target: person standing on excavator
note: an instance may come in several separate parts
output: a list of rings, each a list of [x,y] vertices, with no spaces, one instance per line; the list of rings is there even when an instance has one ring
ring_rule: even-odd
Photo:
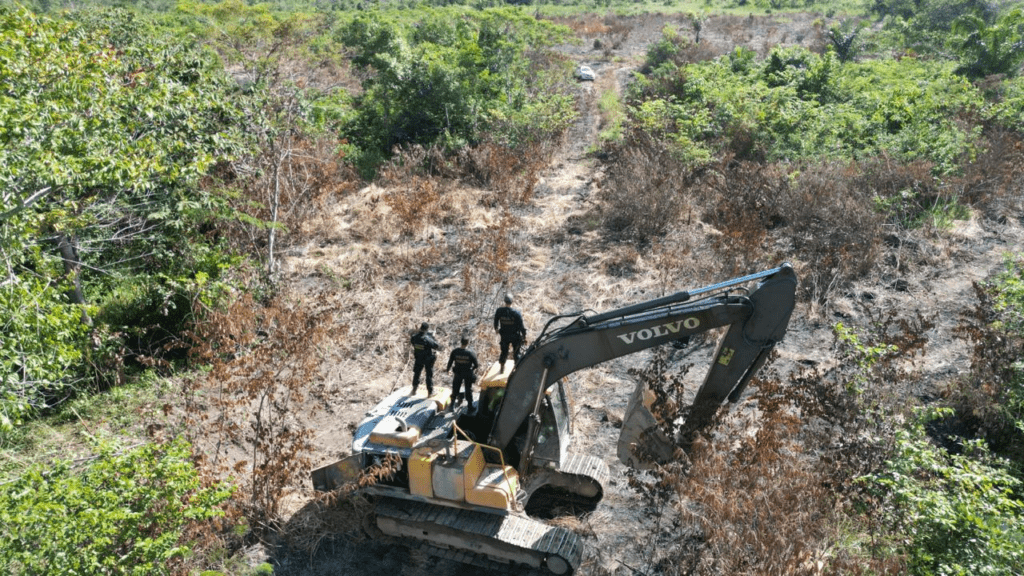
[[[425,372],[425,377],[428,395],[433,395],[433,366],[436,359],[436,351],[440,346],[429,331],[429,326],[428,322],[422,322],[419,331],[412,335],[411,342],[413,348],[414,360],[413,372],[412,395],[416,394],[418,388],[421,372]]]
[[[502,373],[508,356],[509,347],[513,348],[513,360],[518,363],[520,355],[520,349],[526,337],[526,332],[521,313],[512,307],[513,299],[512,294],[506,294],[504,298],[505,305],[496,310],[493,322],[495,331],[500,335],[500,348],[501,352],[499,361]]]
[[[468,348],[469,340],[466,336],[461,338],[461,347],[455,349],[451,352],[445,372],[451,372],[454,366],[452,389],[451,406],[453,410],[457,404],[461,402],[463,396],[460,392],[460,388],[464,390],[464,396],[471,411],[473,407],[472,385],[476,379],[475,373],[479,366],[478,360],[474,352]]]

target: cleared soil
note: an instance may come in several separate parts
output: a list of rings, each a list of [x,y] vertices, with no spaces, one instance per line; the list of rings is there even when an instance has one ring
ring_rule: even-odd
[[[454,189],[444,191],[449,214],[443,225],[427,225],[403,236],[384,197],[391,191],[372,185],[327,204],[301,235],[315,241],[287,247],[282,259],[281,284],[289,297],[306,306],[333,311],[329,320],[346,329],[334,348],[322,350],[321,380],[309,384],[316,401],[295,415],[296,423],[316,430],[314,465],[324,465],[349,453],[354,427],[380,398],[411,383],[411,362],[407,345],[409,331],[426,319],[443,345],[442,361],[464,332],[484,364],[497,359],[497,340],[489,330],[490,319],[502,293],[514,292],[532,338],[553,314],[588,309],[600,311],[727,279],[702,275],[700,254],[715,231],[698,223],[676,229],[657,250],[608,241],[598,226],[587,226],[603,176],[600,162],[587,154],[603,125],[597,102],[604,91],[620,91],[643,59],[645,49],[669,23],[693,38],[693,25],[684,17],[654,15],[606,22],[601,18],[566,21],[581,32],[582,44],[560,48],[568,56],[595,69],[597,81],[579,84],[580,118],[540,178],[529,201],[511,214],[517,224],[508,237],[510,269],[503,277],[489,272],[484,257],[474,263],[457,261],[468,244],[499,229],[506,213],[477,201],[486,190]],[[833,301],[828,309],[799,305],[773,368],[783,376],[801,366],[835,363],[831,327],[838,319],[855,327],[866,320],[861,305],[935,315],[917,387],[906,392],[925,402],[938,396],[941,386],[968,368],[968,347],[953,334],[961,313],[975,304],[971,281],[984,279],[1001,266],[1004,253],[1024,246],[1020,212],[1002,222],[973,219],[908,246],[892,247],[893,256],[912,262],[913,273],[893,277],[881,272],[863,279]],[[652,353],[646,351],[574,375],[577,450],[604,456],[613,474],[603,502],[578,528],[589,535],[581,574],[643,574],[660,548],[684,542],[688,527],[661,524],[658,511],[644,509],[626,481],[625,470],[615,457],[616,427],[635,384],[627,370],[647,365]],[[307,477],[288,498],[286,530],[291,539],[249,549],[253,561],[270,560],[279,576],[402,574],[411,575],[477,575],[489,572],[428,556],[391,540],[370,541],[360,537],[356,514],[338,512],[327,517],[316,507]],[[823,18],[816,14],[779,17],[710,18],[701,25],[701,40],[719,54],[741,44],[763,53],[774,44],[819,44]],[[672,352],[671,365],[694,363],[697,374],[711,348],[697,346],[695,351]],[[437,369],[437,386],[450,386],[450,378]],[[815,266],[813,262],[793,262],[798,274]],[[313,554],[288,545],[317,543]]]

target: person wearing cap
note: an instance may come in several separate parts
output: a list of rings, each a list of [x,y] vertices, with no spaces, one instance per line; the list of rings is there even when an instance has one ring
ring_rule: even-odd
[[[440,347],[438,343],[430,333],[428,322],[422,322],[419,331],[412,335],[411,340],[414,357],[412,395],[416,394],[418,388],[421,372],[425,372],[425,377],[428,395],[433,395],[433,366],[436,359],[436,351]]]
[[[463,396],[459,391],[464,389],[464,395],[469,408],[473,409],[473,402],[472,385],[476,379],[475,373],[479,366],[478,360],[474,352],[468,348],[469,341],[468,337],[462,337],[460,347],[453,350],[450,355],[445,372],[452,372],[454,367],[451,402],[452,410],[460,402]]]
[[[520,349],[526,336],[526,332],[521,313],[512,307],[513,299],[512,294],[506,294],[504,298],[505,305],[497,309],[494,315],[493,325],[495,330],[500,336],[500,355],[499,362],[503,373],[510,346],[512,348],[514,361],[518,361],[520,356]]]

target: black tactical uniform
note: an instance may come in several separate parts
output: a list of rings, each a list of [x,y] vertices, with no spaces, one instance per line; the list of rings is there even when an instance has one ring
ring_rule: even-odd
[[[419,331],[410,338],[414,353],[412,394],[416,394],[421,372],[425,370],[425,377],[428,395],[433,395],[433,366],[436,359],[436,351],[440,346],[428,330],[430,325],[423,323]]]
[[[469,407],[472,408],[473,404],[472,384],[476,381],[475,372],[480,365],[474,352],[467,348],[469,339],[462,339],[462,346],[453,350],[450,355],[446,370],[451,372],[454,366],[454,372],[451,404],[453,409],[462,398],[460,391],[464,384],[464,394]]]
[[[520,355],[520,349],[526,336],[526,332],[521,313],[517,310],[511,307],[512,301],[511,295],[505,295],[505,306],[497,308],[493,320],[494,328],[500,336],[500,354],[499,363],[503,372],[508,355],[509,347],[513,347],[513,359],[518,362]]]

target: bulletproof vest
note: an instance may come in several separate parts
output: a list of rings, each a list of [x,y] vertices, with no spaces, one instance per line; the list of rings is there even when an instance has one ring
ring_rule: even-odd
[[[430,344],[429,336],[421,332],[418,332],[412,336],[411,341],[416,358],[425,359],[432,357],[434,354],[433,349]]]
[[[511,308],[503,307],[498,311],[499,325],[499,332],[503,334],[513,335],[519,332],[519,328],[515,313]]]
[[[457,350],[453,352],[453,369],[456,373],[463,374],[470,374],[473,370],[473,356],[468,350]]]

